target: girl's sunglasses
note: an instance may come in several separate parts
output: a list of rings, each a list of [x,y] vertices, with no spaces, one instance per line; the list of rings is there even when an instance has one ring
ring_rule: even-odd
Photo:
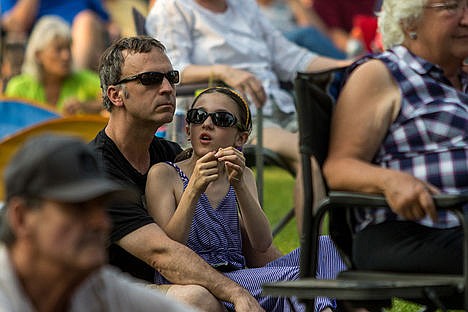
[[[209,113],[204,110],[200,108],[194,108],[187,111],[186,119],[187,123],[201,124],[210,116],[214,125],[226,128],[231,127],[235,125],[241,128],[237,122],[237,118],[232,114],[228,112],[222,111]]]
[[[165,76],[171,84],[177,84],[179,81],[179,71],[173,70],[165,73],[159,72],[146,72],[138,74],[128,77],[124,78],[115,84],[119,84],[135,80],[137,80],[143,85],[160,85],[163,81]]]

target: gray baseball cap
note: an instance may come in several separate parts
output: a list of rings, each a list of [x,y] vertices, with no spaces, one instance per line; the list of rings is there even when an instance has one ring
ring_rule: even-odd
[[[76,137],[51,134],[47,134],[31,138],[19,149],[6,168],[4,175],[7,201],[13,196],[26,196],[54,200],[67,203],[77,203],[108,195],[121,199],[134,196],[134,192],[125,188],[106,177],[104,170],[98,162],[92,148],[87,143]]]

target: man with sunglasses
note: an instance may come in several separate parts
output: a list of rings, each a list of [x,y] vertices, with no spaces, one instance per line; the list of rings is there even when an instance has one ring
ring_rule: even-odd
[[[140,200],[129,205],[112,206],[109,210],[114,226],[111,235],[110,262],[136,277],[152,282],[154,277],[155,269],[173,284],[168,287],[167,294],[205,311],[225,311],[219,300],[232,302],[237,311],[262,311],[257,301],[243,288],[214,269],[187,247],[170,239],[154,221],[145,207],[144,195],[148,169],[154,164],[163,161],[172,161],[181,150],[177,144],[155,137],[156,130],[164,124],[172,121],[175,108],[175,85],[179,80],[179,73],[173,69],[162,44],[151,37],[141,36],[120,39],[111,45],[101,56],[100,75],[104,106],[109,112],[110,118],[107,126],[91,142],[110,177],[122,184],[136,187],[140,193]]]

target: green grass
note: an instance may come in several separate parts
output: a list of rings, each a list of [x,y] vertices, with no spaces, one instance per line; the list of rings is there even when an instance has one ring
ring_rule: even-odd
[[[293,196],[294,178],[284,170],[277,167],[265,167],[264,174],[264,210],[272,226],[276,225],[282,218],[293,206]],[[274,243],[282,253],[287,253],[300,246],[295,217],[287,225],[274,239]]]
[[[264,174],[264,210],[273,227],[291,208],[293,204],[293,196],[294,178],[287,172],[277,167],[265,167]],[[299,238],[296,227],[296,220],[293,218],[288,224],[274,239],[274,243],[282,253],[287,253],[300,246]],[[421,310],[421,306],[405,301],[396,299],[393,303],[393,308],[388,312],[416,312]]]

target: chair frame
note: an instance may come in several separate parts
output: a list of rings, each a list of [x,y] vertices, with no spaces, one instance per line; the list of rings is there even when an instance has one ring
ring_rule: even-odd
[[[313,208],[314,196],[313,191],[313,187],[311,157],[315,158],[320,169],[328,152],[329,130],[331,117],[335,100],[330,94],[337,94],[338,82],[346,67],[318,73],[298,73],[295,85],[299,120],[301,160],[303,171],[304,201],[303,203],[304,215],[303,233],[301,237],[301,279],[294,281],[265,284],[263,290],[264,294],[278,296],[295,296],[304,301],[308,311],[313,311],[315,297],[319,296],[334,297],[339,301],[363,306],[372,311],[388,305],[394,297],[409,300],[426,305],[426,310],[445,309],[442,299],[455,298],[464,302],[464,308],[468,311],[468,290],[465,286],[468,281],[468,215],[461,212],[459,207],[468,201],[468,194],[452,195],[435,195],[433,198],[438,209],[450,209],[454,211],[464,229],[464,275],[418,274],[350,270],[340,273],[336,280],[316,280],[318,240],[324,216],[328,213],[330,222],[330,234],[348,267],[352,268],[347,249],[352,237],[341,234],[351,211],[350,207],[376,207],[389,206],[383,196],[357,193],[329,191],[325,199],[317,206]]]
[[[92,140],[100,130],[104,129],[108,121],[108,118],[98,115],[74,115],[76,116],[60,117],[46,120],[24,128],[10,135],[0,139],[0,175],[2,175],[5,168],[14,154],[23,143],[31,137],[46,133],[53,133],[76,136],[88,141]],[[0,204],[4,199],[4,195],[3,181],[0,180]]]

